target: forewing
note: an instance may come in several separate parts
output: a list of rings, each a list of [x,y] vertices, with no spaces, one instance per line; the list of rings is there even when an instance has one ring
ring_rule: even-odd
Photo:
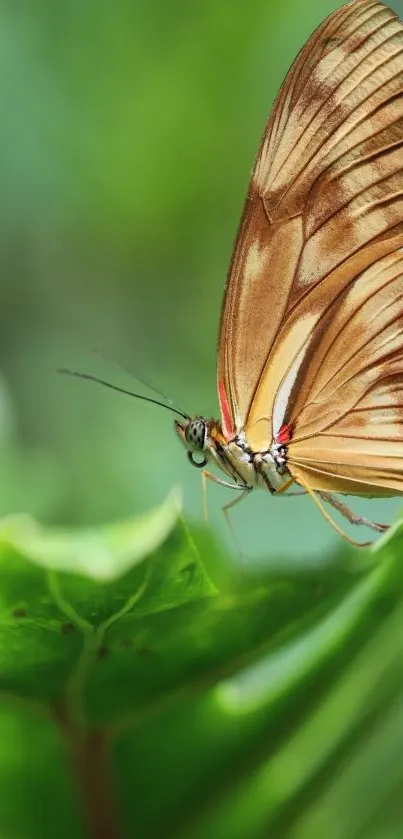
[[[274,106],[257,159],[226,289],[220,333],[218,383],[225,431],[245,427],[248,440],[254,450],[266,448],[292,412],[293,404],[335,299],[346,294],[362,271],[403,244],[402,154],[403,136],[403,26],[394,13],[382,4],[371,0],[353,0],[331,15],[312,36],[292,66]]]

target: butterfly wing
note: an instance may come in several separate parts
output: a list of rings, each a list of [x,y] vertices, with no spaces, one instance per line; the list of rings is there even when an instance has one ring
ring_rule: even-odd
[[[228,435],[243,428],[253,450],[265,449],[282,429],[300,416],[299,429],[306,418],[300,413],[317,368],[319,346],[340,304],[344,303],[359,277],[403,246],[402,156],[403,134],[403,26],[394,13],[383,4],[369,0],[353,0],[334,13],[317,29],[295,61],[278,96],[258,154],[230,271],[224,300],[219,347],[218,384],[224,430]]]
[[[359,275],[340,300],[333,304],[330,321],[318,339],[314,362],[304,382],[304,403],[295,401],[290,418],[292,437],[288,450],[289,467],[292,475],[302,484],[308,484],[311,488],[363,495],[367,494],[386,495],[403,493],[403,247],[398,249],[375,262]]]

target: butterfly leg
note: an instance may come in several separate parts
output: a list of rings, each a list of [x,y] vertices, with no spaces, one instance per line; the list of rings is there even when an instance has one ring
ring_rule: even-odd
[[[382,533],[389,529],[389,525],[374,522],[364,517],[355,514],[337,498],[332,493],[322,492],[318,492],[319,496],[326,502],[332,506],[345,518],[353,525],[364,525],[374,530],[379,533]]]
[[[205,520],[207,520],[206,489],[206,483],[207,479],[212,480],[213,482],[226,487],[239,490],[240,494],[236,496],[222,507],[222,510],[241,560],[242,560],[242,552],[230,519],[228,511],[243,499],[252,489],[254,488],[246,484],[244,485],[240,485],[223,480],[207,470],[202,470],[203,494],[203,508]]]
[[[253,488],[246,485],[239,485],[229,481],[220,478],[207,470],[203,469],[201,473],[202,481],[203,505],[203,518],[208,522],[207,497],[207,487],[206,483],[207,479],[212,481],[217,484],[233,489],[241,491],[242,495],[231,501],[228,505],[224,505],[223,509],[232,507],[243,497],[244,492],[248,492]]]
[[[321,500],[322,493],[314,491],[308,484],[300,483],[311,497],[328,523],[332,526],[335,531],[348,542],[354,546],[361,547],[369,547],[372,543],[368,541],[364,542],[360,542],[351,538],[348,534],[345,533],[333,519],[326,510]]]
[[[229,510],[241,501],[247,496],[253,487],[246,486],[241,494],[236,496],[229,502],[222,507],[222,510],[238,552],[241,564],[243,560],[243,555],[241,547],[235,531],[232,524],[231,519],[229,515]]]
[[[276,489],[275,494],[277,496],[287,497],[303,495],[307,493],[305,489],[298,491],[288,492],[289,487],[294,483],[294,479],[291,477],[285,484],[280,487]]]

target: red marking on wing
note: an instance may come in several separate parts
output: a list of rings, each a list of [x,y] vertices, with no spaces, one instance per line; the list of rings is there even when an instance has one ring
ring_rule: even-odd
[[[220,407],[222,426],[223,431],[226,438],[229,439],[233,436],[232,423],[231,413],[227,396],[225,390],[224,382],[222,381],[218,385]]]
[[[285,445],[290,442],[292,434],[292,427],[288,424],[284,424],[280,429],[278,434],[275,439],[276,444]]]

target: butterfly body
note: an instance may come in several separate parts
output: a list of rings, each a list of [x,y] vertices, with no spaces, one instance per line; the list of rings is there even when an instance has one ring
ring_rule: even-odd
[[[218,420],[204,420],[202,416],[182,422],[175,420],[175,425],[178,435],[188,450],[190,462],[203,469],[210,460],[234,482],[234,487],[248,491],[255,489],[264,489],[273,494],[282,490],[292,479],[287,467],[287,452],[286,443],[289,437],[284,433],[265,450],[254,452],[249,445],[243,429],[230,440],[226,437]],[[192,455],[197,452],[203,453],[203,460],[197,461]],[[203,422],[205,427],[201,432]]]

